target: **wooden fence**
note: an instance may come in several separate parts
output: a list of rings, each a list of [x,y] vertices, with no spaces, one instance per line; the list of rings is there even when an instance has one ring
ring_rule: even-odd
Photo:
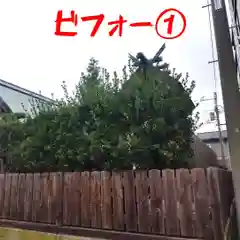
[[[195,169],[163,170],[112,172],[78,172],[68,173],[0,174],[0,217],[3,219],[70,226],[91,228],[95,228],[133,232],[158,234],[170,236],[179,236],[222,240],[233,198],[233,191],[231,173],[225,170],[214,168],[207,169]]]

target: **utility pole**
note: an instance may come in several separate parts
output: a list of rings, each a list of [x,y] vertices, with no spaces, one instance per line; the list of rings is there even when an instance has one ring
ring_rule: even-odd
[[[214,92],[214,110],[216,115],[217,127],[218,127],[219,139],[221,151],[221,161],[224,165],[225,168],[227,165],[225,161],[225,157],[224,150],[223,140],[221,128],[219,113],[217,98],[217,94],[218,93]]]
[[[221,152],[221,161],[223,164],[225,168],[227,165],[225,161],[225,158],[224,147],[222,134],[221,127],[222,124],[220,122],[219,110],[218,107],[217,94],[215,91],[213,94],[213,98],[205,99],[201,100],[200,102],[212,100],[214,100],[214,112],[212,112],[210,113],[215,113],[214,120],[214,121],[216,120],[218,129],[219,137],[220,146]],[[210,61],[209,63],[211,63]],[[216,115],[216,118],[215,117]]]
[[[222,90],[223,99],[225,111],[227,130],[229,144],[231,165],[232,169],[233,181],[235,192],[235,201],[237,210],[238,228],[240,233],[240,167],[240,97],[239,88],[237,80],[237,72],[236,65],[234,60],[231,41],[230,37],[228,21],[226,12],[226,8],[224,0],[211,0],[211,4],[213,17],[213,23],[215,35],[217,52],[218,56],[218,60],[220,75]]]

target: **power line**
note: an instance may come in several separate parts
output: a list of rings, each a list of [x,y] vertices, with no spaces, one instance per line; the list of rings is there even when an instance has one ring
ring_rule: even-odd
[[[215,63],[219,61],[215,61],[214,47],[213,28],[211,18],[211,13],[210,9],[211,5],[209,5],[209,0],[207,2],[209,6],[207,7],[208,9],[209,26],[210,32],[210,36],[212,55],[212,59],[213,69],[214,87],[215,88],[214,95],[214,111],[216,115],[217,124],[219,136],[219,138],[221,149],[221,156],[222,162],[226,163],[225,162],[225,157],[223,144],[223,140],[222,136],[220,119],[218,107],[217,88],[217,76]]]
[[[217,92],[217,78],[215,62],[218,62],[215,60],[214,47],[213,30],[211,19],[211,14],[210,9],[211,5],[209,4],[209,0],[207,2],[208,13],[209,22],[210,36],[211,45],[212,55],[212,61],[208,63],[213,63],[213,70],[214,86],[215,92]]]

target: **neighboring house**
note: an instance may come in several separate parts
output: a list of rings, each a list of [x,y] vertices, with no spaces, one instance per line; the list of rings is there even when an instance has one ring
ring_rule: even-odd
[[[228,141],[227,136],[227,132],[226,130],[222,130],[223,144],[224,154],[225,162],[222,161],[221,150],[221,146],[219,138],[219,132],[217,131],[208,132],[198,133],[197,135],[202,141],[203,142],[215,152],[220,163],[224,165],[229,168],[230,168],[230,158]]]
[[[0,112],[24,112],[23,106],[28,111],[30,111],[32,107],[31,102],[33,101],[37,101],[53,103],[54,101],[51,99],[31,91],[18,86],[0,79]]]
[[[32,104],[30,104],[34,102],[49,103],[54,103],[54,100],[48,98],[36,93],[13,84],[0,79],[0,113],[21,113],[25,113],[25,109],[28,113],[31,113]],[[6,153],[0,151],[0,172],[4,172],[4,164],[6,157]]]

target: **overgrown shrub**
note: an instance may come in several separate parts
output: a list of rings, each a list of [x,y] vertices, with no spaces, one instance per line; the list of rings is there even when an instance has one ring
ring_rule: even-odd
[[[80,83],[76,86],[75,93],[70,96],[64,82],[63,87],[65,97],[57,101],[55,105],[50,107],[45,107],[35,104],[34,116],[29,115],[24,123],[9,122],[2,128],[1,148],[9,154],[7,165],[9,171],[59,171],[131,169],[134,167],[147,169],[152,168],[174,168],[187,166],[186,158],[192,153],[190,145],[195,124],[192,114],[194,107],[190,97],[195,85],[193,81],[188,88],[188,75],[179,83],[181,76],[171,72],[167,69],[160,70],[155,67],[149,68],[147,78],[143,78],[143,72],[130,68],[130,73],[125,66],[121,78],[115,72],[112,79],[106,70],[99,67],[98,61],[91,59],[86,72],[81,74]]]

